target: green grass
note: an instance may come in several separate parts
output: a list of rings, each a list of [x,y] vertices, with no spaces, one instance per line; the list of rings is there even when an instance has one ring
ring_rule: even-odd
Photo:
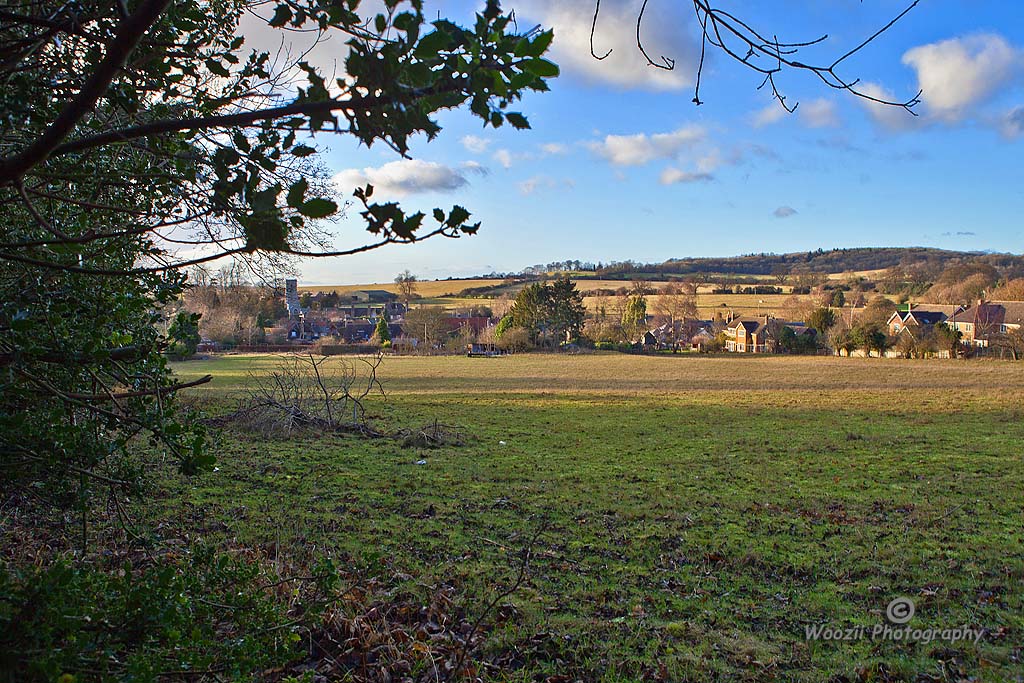
[[[578,356],[530,355],[496,359],[388,358],[382,370],[389,398],[371,408],[377,423],[392,429],[440,420],[472,435],[466,446],[427,450],[404,448],[396,442],[336,436],[274,441],[232,436],[220,446],[217,472],[176,484],[163,505],[176,509],[183,495],[190,520],[201,519],[204,533],[267,547],[314,548],[388,580],[415,586],[455,585],[470,614],[515,576],[515,554],[538,526],[544,524],[529,579],[508,601],[515,609],[488,621],[489,655],[519,668],[514,680],[565,673],[589,680],[629,680],[666,676],[666,680],[826,680],[832,677],[955,680],[963,674],[997,682],[1020,676],[1024,639],[1023,422],[1024,364],[813,358],[660,357],[595,354]],[[970,625],[987,629],[982,643],[806,642],[804,625],[825,622],[846,625],[881,623],[889,599],[909,595],[917,603],[916,628]],[[184,379],[210,371],[217,379],[201,393],[217,406],[274,359],[238,356],[175,365]]]

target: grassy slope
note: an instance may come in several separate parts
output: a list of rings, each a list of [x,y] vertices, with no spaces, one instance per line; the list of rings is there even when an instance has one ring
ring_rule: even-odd
[[[638,357],[600,354],[585,356],[522,356],[499,359],[393,358],[384,364],[390,399],[374,409],[380,423],[394,427],[438,420],[459,425],[474,437],[466,447],[424,451],[342,437],[273,442],[238,439],[224,443],[217,472],[180,491],[211,527],[253,544],[312,545],[387,577],[405,572],[412,586],[446,581],[459,587],[470,610],[512,575],[510,555],[543,518],[548,521],[529,583],[510,600],[516,606],[491,632],[494,651],[516,649],[527,672],[573,672],[590,680],[627,680],[665,670],[670,680],[745,679],[823,680],[832,675],[887,669],[902,678],[960,668],[985,680],[1006,680],[1020,670],[1024,623],[1022,535],[1024,366],[1019,364],[780,358]],[[802,629],[807,623],[876,624],[887,602],[898,594],[917,600],[916,627],[979,624],[991,632],[983,644],[806,643]],[[229,357],[176,366],[184,378],[211,371],[218,378],[205,395],[218,400],[273,360]]]

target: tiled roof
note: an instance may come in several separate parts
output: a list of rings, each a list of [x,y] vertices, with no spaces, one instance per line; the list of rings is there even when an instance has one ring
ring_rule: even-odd
[[[956,315],[956,322],[967,322],[982,326],[995,325],[1007,323],[1014,324],[1024,324],[1024,302],[1016,301],[987,301],[975,305]]]
[[[934,325],[945,321],[948,317],[943,311],[927,310],[913,310],[911,314],[916,321],[922,325]]]

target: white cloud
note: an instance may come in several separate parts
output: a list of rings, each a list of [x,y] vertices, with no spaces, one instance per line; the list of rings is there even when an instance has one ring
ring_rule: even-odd
[[[549,155],[559,155],[567,153],[568,149],[567,145],[560,143],[547,143],[541,146],[542,152]]]
[[[467,185],[468,181],[463,171],[437,163],[414,159],[409,161],[404,159],[387,163],[377,168],[349,169],[340,172],[331,179],[343,192],[349,192],[356,187],[368,184],[372,184],[377,192],[384,196],[402,197],[411,194],[427,192],[450,192]],[[462,167],[466,171],[477,173],[486,172],[481,165],[470,162]]]
[[[511,167],[513,159],[512,153],[508,150],[503,148],[498,150],[494,153],[493,157],[503,168],[508,169]]]
[[[787,110],[781,106],[778,102],[774,101],[764,108],[754,113],[752,117],[752,124],[758,128],[773,124],[779,121],[783,118],[788,115]]]
[[[484,153],[492,141],[490,140],[473,135],[466,135],[460,139],[461,144],[469,151],[477,154]]]
[[[1020,106],[1007,113],[1003,118],[1000,127],[1002,133],[1006,138],[1014,139],[1024,134],[1024,106]]]
[[[972,108],[987,98],[1020,70],[1022,63],[1022,52],[1009,44],[1003,37],[995,34],[979,34],[965,37],[951,39],[913,48],[903,55],[903,63],[915,69],[922,94],[921,98],[929,111],[939,118],[949,122],[959,121],[969,114]]]
[[[612,50],[606,59],[598,60],[591,53],[591,31],[595,6],[593,0],[520,0],[516,7],[517,13],[538,20],[545,28],[552,27],[555,33],[551,56],[567,74],[579,75],[587,80],[611,84],[620,88],[661,91],[682,89],[693,85],[700,47],[691,29],[694,13],[673,7],[671,3],[661,3],[655,11],[650,7],[645,15],[641,33],[645,48],[654,60],[660,63],[663,55],[676,61],[674,69],[668,70],[651,67],[637,48],[635,28],[643,0],[606,0],[601,3],[593,47],[598,56]]]
[[[790,217],[798,213],[793,207],[787,206],[780,206],[774,210],[773,215],[777,218],[782,219]]]
[[[666,167],[659,176],[659,182],[663,185],[667,185],[679,183],[688,183],[713,180],[713,176],[709,173],[705,172],[688,172],[672,167]]]
[[[683,149],[694,145],[704,140],[707,136],[705,129],[699,126],[687,126],[670,133],[623,135],[607,135],[603,141],[593,141],[585,144],[591,151],[618,166],[636,166],[643,165],[657,159],[675,159]]]
[[[839,122],[838,112],[834,102],[824,98],[820,98],[812,101],[800,103],[797,109],[797,113],[801,116],[802,121],[808,126],[814,128],[838,126]]]

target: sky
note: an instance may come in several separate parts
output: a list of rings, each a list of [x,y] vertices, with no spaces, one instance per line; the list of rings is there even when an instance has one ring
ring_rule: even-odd
[[[408,161],[381,145],[367,150],[344,136],[318,135],[316,143],[340,193],[348,194],[359,184],[372,181],[379,197],[399,199],[407,210],[464,205],[483,225],[477,236],[387,247],[361,256],[300,262],[301,283],[321,285],[389,281],[406,268],[422,279],[461,277],[562,260],[660,262],[670,258],[871,246],[924,246],[1024,253],[1024,3],[999,0],[923,0],[895,26],[841,66],[840,73],[870,93],[905,100],[923,90],[916,117],[896,108],[878,106],[826,86],[809,73],[784,72],[775,83],[796,111],[788,114],[761,88],[758,75],[719,52],[709,52],[703,69],[700,107],[692,103],[700,44],[692,9],[664,0],[649,2],[642,31],[649,54],[674,59],[673,71],[648,67],[634,44],[639,1],[603,0],[594,42],[597,53],[613,50],[605,61],[591,57],[589,39],[594,0],[520,0],[504,3],[524,29],[539,24],[556,32],[550,57],[563,69],[548,93],[529,94],[520,105],[533,130],[489,129],[463,111],[441,115],[442,132],[436,140],[415,139]],[[829,63],[879,29],[909,4],[894,0],[731,2],[729,8],[763,33],[792,43],[828,34],[828,40],[801,53],[804,62]],[[426,12],[470,24],[481,3],[426,0]],[[340,245],[353,244],[364,236],[355,210],[332,227]],[[312,58],[325,66],[344,57],[330,43],[319,46]]]

